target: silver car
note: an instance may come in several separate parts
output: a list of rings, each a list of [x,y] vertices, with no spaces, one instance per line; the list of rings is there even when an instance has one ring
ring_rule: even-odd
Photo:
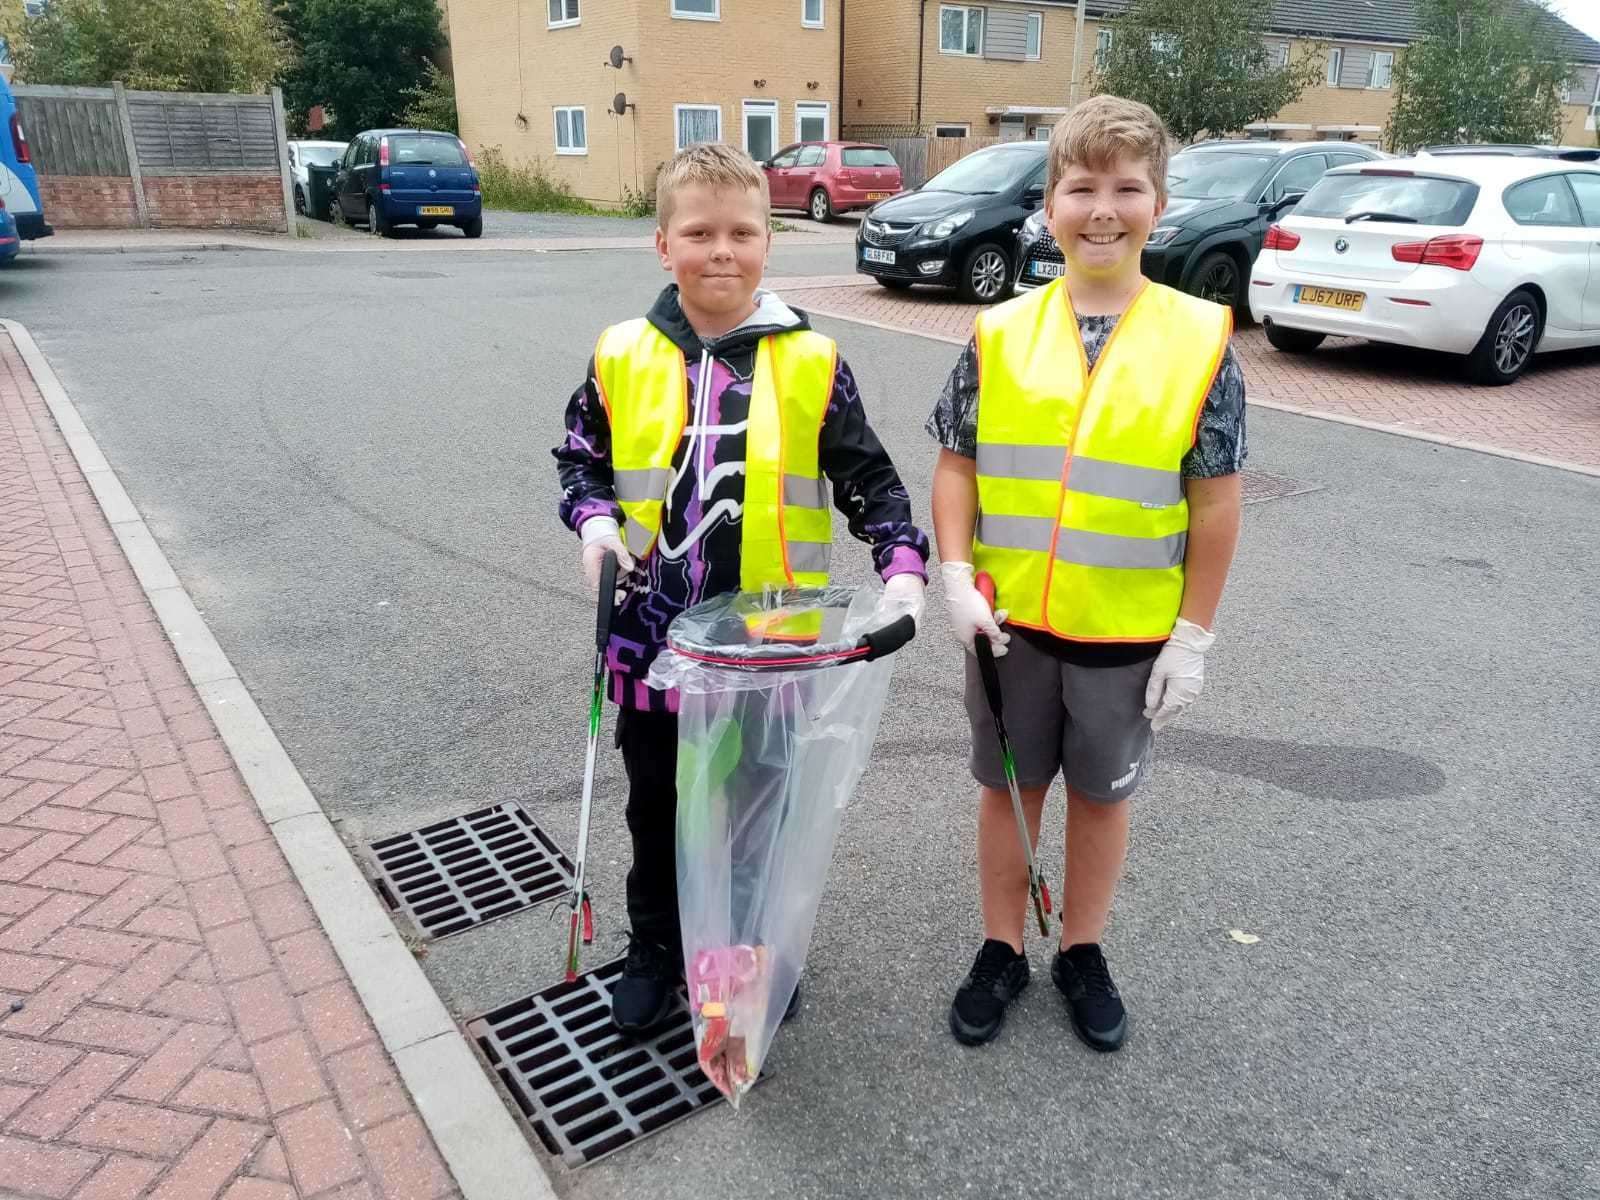
[[[310,194],[308,166],[333,166],[340,162],[348,143],[340,141],[298,140],[288,142],[287,149],[294,190],[293,200],[296,214],[307,215],[307,198]],[[324,212],[312,215],[325,219],[329,215]]]

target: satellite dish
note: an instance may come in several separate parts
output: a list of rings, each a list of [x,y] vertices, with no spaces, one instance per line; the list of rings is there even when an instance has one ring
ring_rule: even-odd
[[[613,98],[611,105],[611,109],[618,116],[625,115],[628,108],[632,107],[623,92],[617,92]]]
[[[625,62],[632,63],[632,58],[626,55],[621,45],[614,45],[609,52],[608,60],[611,67],[619,70]]]

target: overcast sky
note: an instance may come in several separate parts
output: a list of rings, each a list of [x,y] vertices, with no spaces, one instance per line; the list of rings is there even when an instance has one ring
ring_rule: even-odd
[[[1567,21],[1595,39],[1600,41],[1600,0],[1552,0],[1552,7]]]

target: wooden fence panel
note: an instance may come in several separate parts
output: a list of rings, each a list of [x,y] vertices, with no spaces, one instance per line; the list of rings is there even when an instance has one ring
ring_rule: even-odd
[[[104,99],[78,96],[34,95],[21,85],[15,88],[20,122],[25,130],[38,169],[49,174],[76,176],[127,176],[130,170],[116,107],[108,89]]]
[[[888,149],[894,156],[901,170],[903,186],[908,189],[920,187],[940,171],[976,150],[997,143],[1003,139],[992,137],[942,138],[934,137],[891,137],[872,140]]]
[[[224,172],[262,172],[276,170],[278,160],[274,113],[270,97],[249,97],[216,101],[190,96],[173,99],[152,99],[149,93],[129,94],[128,106],[140,167],[148,174]]]

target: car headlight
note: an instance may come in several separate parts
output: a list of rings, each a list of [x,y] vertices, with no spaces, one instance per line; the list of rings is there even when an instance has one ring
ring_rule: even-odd
[[[922,227],[922,232],[926,237],[941,238],[947,237],[966,224],[974,217],[974,210],[965,210],[926,224]]]
[[[1043,210],[1030,214],[1021,227],[1020,234],[1023,241],[1030,243],[1038,241],[1046,230],[1046,222],[1044,217]]]
[[[1148,239],[1147,245],[1159,247],[1171,243],[1181,231],[1181,227],[1164,226],[1155,228]]]

